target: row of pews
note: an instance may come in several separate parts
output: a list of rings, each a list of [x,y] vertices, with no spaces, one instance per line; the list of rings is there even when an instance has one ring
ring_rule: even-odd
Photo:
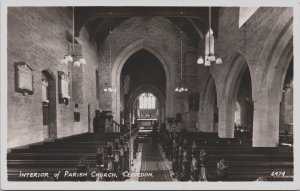
[[[122,133],[110,133],[100,134],[88,133],[60,139],[58,139],[52,142],[45,142],[38,144],[34,144],[30,145],[25,148],[18,148],[12,149],[7,155],[8,181],[110,181],[114,180],[121,181],[125,180],[125,177],[119,176],[122,171],[130,171],[130,156],[133,149],[129,150],[131,142],[128,140],[136,138],[137,129],[135,129],[130,132]]]
[[[251,146],[251,140],[239,139],[219,139],[217,133],[190,133],[186,132],[177,133],[165,131],[161,135],[162,146],[168,160],[172,162],[172,166],[173,178],[182,181],[253,181],[257,180],[274,181],[293,181],[293,147],[281,146],[274,148],[255,148]]]

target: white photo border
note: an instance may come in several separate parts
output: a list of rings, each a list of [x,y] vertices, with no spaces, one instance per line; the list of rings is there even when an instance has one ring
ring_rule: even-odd
[[[188,189],[193,190],[257,190],[300,190],[300,185],[299,176],[300,172],[299,163],[300,159],[299,154],[300,131],[297,126],[300,122],[299,99],[294,99],[294,182],[15,182],[7,181],[7,165],[6,161],[7,151],[7,65],[7,7],[12,6],[210,6],[229,7],[233,6],[238,7],[293,7],[294,14],[293,21],[294,32],[293,36],[294,44],[294,74],[294,82],[300,81],[300,76],[296,73],[300,71],[299,65],[300,63],[300,38],[299,36],[300,32],[299,28],[300,24],[300,0],[251,0],[247,1],[243,0],[228,0],[224,1],[212,0],[186,0],[182,1],[178,0],[147,0],[112,0],[108,1],[98,0],[80,0],[75,2],[71,0],[53,0],[49,1],[43,0],[5,0],[1,2],[1,78],[1,82],[0,86],[1,90],[1,189],[10,190],[108,190],[112,189],[131,190],[164,190],[162,189],[184,190]],[[294,83],[295,90],[294,93],[294,98],[300,97],[299,92],[299,83]]]

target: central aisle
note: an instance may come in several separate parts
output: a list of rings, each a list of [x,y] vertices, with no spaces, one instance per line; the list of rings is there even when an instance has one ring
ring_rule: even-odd
[[[153,177],[142,177],[138,180],[140,181],[172,181],[171,177],[170,176],[169,171],[161,155],[158,147],[156,143],[152,145],[152,141],[148,139],[147,141],[146,139],[144,144],[143,142],[142,156],[141,173],[152,173]]]

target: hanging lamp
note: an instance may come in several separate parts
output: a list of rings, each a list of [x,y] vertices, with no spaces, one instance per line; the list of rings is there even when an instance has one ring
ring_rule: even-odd
[[[110,22],[109,29],[109,59],[110,69],[111,67],[111,32],[112,34],[111,28],[111,24]],[[117,90],[115,87],[111,86],[110,86],[106,83],[104,88],[104,92],[108,92],[113,93],[111,92],[116,92]],[[109,12],[109,16],[110,15],[113,13]],[[111,21],[111,18],[110,19]]]
[[[61,60],[61,64],[68,64],[69,62],[73,62],[74,60],[74,66],[79,67],[81,66],[79,65],[84,65],[86,64],[86,60],[82,56],[78,58],[77,57],[79,56],[75,55],[74,47],[75,39],[75,32],[74,9],[74,5],[72,11],[73,16],[72,21],[72,49],[70,53],[64,56],[65,57]]]
[[[181,86],[179,86],[175,88],[175,92],[183,93],[188,91],[188,88],[183,86],[183,79],[182,64],[182,60],[183,58],[182,53],[183,55],[182,48],[182,37],[183,33],[182,28],[182,17],[181,19],[181,23],[180,38],[180,54],[181,52],[180,57],[180,67],[181,71],[180,80]],[[182,12],[181,13],[182,15]]]
[[[216,60],[216,56],[215,56],[213,51],[211,51],[211,34],[212,36],[211,31],[211,7],[209,7],[209,23],[208,40],[208,55],[205,56],[205,61],[202,56],[199,57],[197,61],[197,64],[204,64],[204,66],[211,66],[212,63],[218,64],[222,64],[223,63],[221,58],[219,56]]]

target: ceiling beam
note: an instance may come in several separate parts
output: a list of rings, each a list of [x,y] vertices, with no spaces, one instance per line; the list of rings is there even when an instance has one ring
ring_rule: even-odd
[[[201,30],[195,22],[196,21],[192,20],[189,16],[187,19],[195,29],[197,32],[199,36],[203,41],[204,38],[203,31],[201,31]]]
[[[97,34],[97,33],[103,29],[103,27],[104,27],[109,24],[110,21],[111,23],[111,18],[106,18],[99,24],[98,25],[94,31],[93,31],[91,36],[92,36],[93,39]]]

